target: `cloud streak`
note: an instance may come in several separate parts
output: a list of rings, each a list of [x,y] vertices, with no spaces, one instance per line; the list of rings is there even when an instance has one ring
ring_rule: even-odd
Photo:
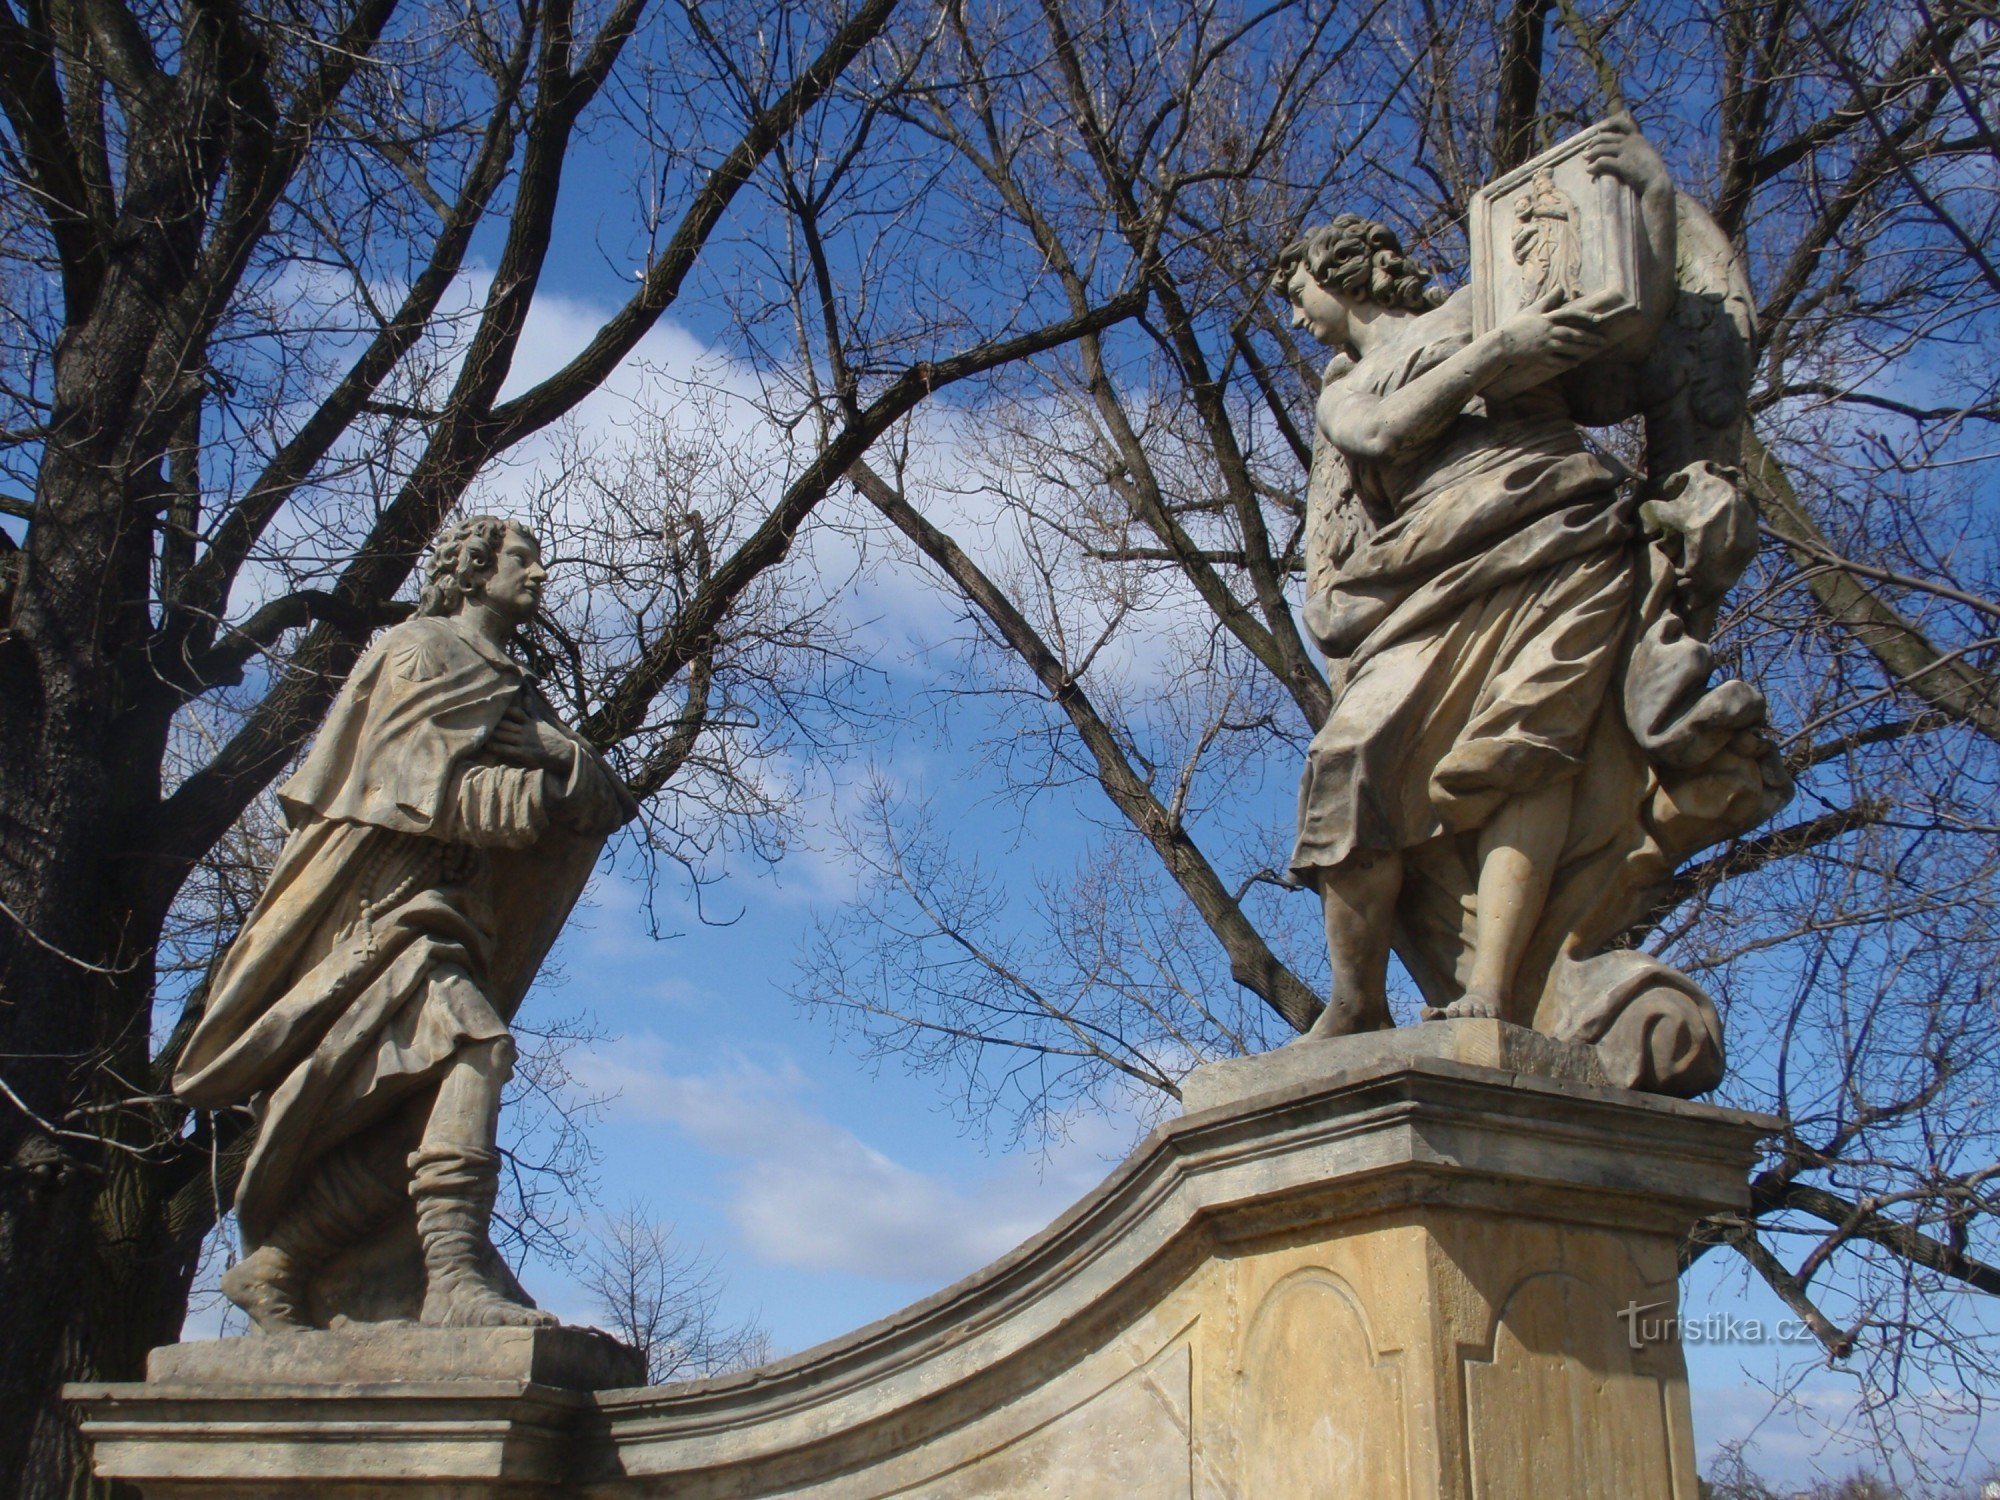
[[[953,1182],[906,1165],[810,1106],[811,1082],[791,1063],[767,1067],[738,1054],[707,1072],[674,1072],[663,1043],[646,1039],[592,1055],[583,1070],[591,1087],[617,1090],[616,1115],[673,1126],[705,1150],[730,1161],[728,1213],[748,1254],[765,1264],[933,1287],[975,1271],[1045,1226],[1105,1171],[1105,1161],[1084,1142],[1040,1173],[1028,1161],[1010,1160],[971,1183]]]

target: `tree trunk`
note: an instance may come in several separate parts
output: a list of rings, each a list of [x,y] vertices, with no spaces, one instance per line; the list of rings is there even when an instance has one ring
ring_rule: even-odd
[[[81,330],[59,353],[51,438],[38,476],[36,509],[0,654],[0,1014],[0,1052],[9,1096],[0,1099],[0,1384],[0,1492],[41,1498],[70,1492],[78,1455],[57,1395],[64,1378],[141,1374],[143,1358],[107,1364],[92,1350],[92,1305],[108,1291],[94,1233],[101,1202],[156,1166],[105,1146],[97,1136],[127,1131],[116,1114],[88,1109],[149,1090],[148,1046],[156,915],[136,910],[130,894],[149,885],[141,855],[158,802],[169,700],[146,659],[153,523],[146,497],[158,464],[129,458],[149,450],[144,361],[158,318],[143,295],[119,301],[107,293],[100,321]]]
[[[144,1106],[105,1108],[150,1091],[150,922],[135,912],[110,868],[118,862],[110,834],[130,801],[98,794],[99,818],[53,818],[53,827],[90,826],[106,855],[59,849],[37,869],[6,868],[3,899],[17,916],[0,937],[0,995],[36,998],[0,1008],[0,1050],[7,1053],[8,1100],[0,1131],[0,1375],[0,1493],[35,1499],[85,1493],[86,1456],[58,1396],[64,1380],[142,1379],[147,1349],[176,1337],[209,1213],[175,1225],[170,1196],[196,1164],[167,1122]],[[0,814],[18,826],[28,815],[15,789],[42,790],[44,805],[81,802],[94,765],[120,765],[123,757],[49,757],[26,773],[11,755],[4,764]],[[115,978],[83,968],[50,948],[115,969],[122,951],[143,960]]]
[[[169,1201],[161,1191],[165,1171],[117,1151],[110,1152],[104,1182],[96,1195],[82,1256],[88,1262],[79,1300],[69,1311],[54,1358],[56,1384],[66,1381],[142,1380],[149,1349],[178,1339],[203,1235],[175,1235],[169,1221]],[[62,1407],[52,1403],[37,1413],[20,1484],[23,1497],[137,1497],[132,1487],[98,1482],[90,1477],[88,1451]]]
[[[105,915],[100,909],[109,789],[98,774],[84,691],[63,673],[6,672],[0,696],[17,711],[0,710],[0,844],[0,898],[8,906],[0,933],[0,1046],[9,1094],[0,1124],[0,1350],[0,1490],[36,1497],[61,1494],[62,1447],[49,1426],[61,1378],[70,1319],[87,1294],[91,1216],[106,1155],[90,1141],[66,1134],[61,1123],[81,1102],[98,1033],[97,1017],[109,1010],[108,979],[63,955],[86,955],[103,967]]]

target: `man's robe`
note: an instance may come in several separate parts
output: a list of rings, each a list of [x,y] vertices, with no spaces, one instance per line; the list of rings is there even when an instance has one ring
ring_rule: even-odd
[[[199,1108],[253,1104],[260,1126],[235,1197],[246,1248],[265,1242],[326,1151],[397,1115],[437,1082],[461,1046],[502,1036],[579,895],[606,837],[636,811],[623,785],[580,740],[570,775],[502,764],[482,747],[510,706],[561,727],[526,673],[500,650],[449,619],[422,616],[386,632],[356,666],[303,765],[278,793],[291,831],[265,890],[213,980],[207,1006],[179,1064],[174,1090]]]

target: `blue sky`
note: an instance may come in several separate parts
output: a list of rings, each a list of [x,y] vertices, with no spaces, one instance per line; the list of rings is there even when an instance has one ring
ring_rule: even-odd
[[[783,871],[732,883],[743,912],[739,921],[658,943],[645,936],[638,889],[624,880],[602,878],[560,953],[570,978],[539,1001],[557,1010],[583,1005],[619,1038],[582,1062],[585,1079],[617,1090],[595,1135],[605,1204],[641,1201],[718,1256],[729,1277],[722,1316],[761,1320],[780,1352],[798,1351],[888,1313],[969,1273],[1040,1228],[1091,1187],[1142,1133],[1130,1117],[1091,1120],[1051,1154],[1008,1150],[957,1123],[930,1082],[861,1063],[820,1014],[800,1010],[786,993],[811,910],[838,893]],[[1705,1461],[1720,1441],[1750,1440],[1758,1468],[1775,1480],[1799,1483],[1852,1466],[1851,1450],[1829,1443],[1827,1429],[1852,1413],[1854,1385],[1835,1368],[1792,1383],[1805,1346],[1776,1339],[1788,1312],[1729,1255],[1714,1254],[1687,1277],[1685,1317],[1727,1335],[1763,1332],[1765,1343],[1686,1342],[1698,1441]],[[1979,1444],[1943,1392],[1928,1404],[1940,1422],[1932,1450],[1938,1458],[1995,1446],[1992,1423]],[[565,1318],[591,1322],[594,1310],[558,1267],[538,1266],[529,1282]],[[1070,842],[1063,828],[1044,825],[1024,841],[1023,859]]]
[[[608,861],[554,956],[559,977],[530,996],[524,1022],[581,1011],[605,1037],[571,1059],[580,1083],[609,1096],[594,1130],[598,1212],[640,1204],[714,1256],[728,1277],[721,1316],[762,1322],[780,1353],[803,1349],[888,1313],[969,1273],[1032,1234],[1084,1193],[1136,1142],[1147,1122],[1129,1113],[1079,1117],[1050,1150],[1009,1149],[1007,1133],[962,1120],[932,1079],[864,1061],[823,1012],[803,1010],[789,996],[815,915],[837,910],[854,895],[825,824],[872,764],[891,767],[901,784],[948,799],[961,846],[1021,876],[1062,872],[1082,856],[1098,803],[1058,792],[1023,806],[1006,797],[997,773],[963,751],[942,753],[914,726],[790,768],[802,793],[797,837],[775,868],[744,856],[724,865],[698,908],[669,866],[651,898],[628,848]],[[1688,1345],[1698,1440],[1705,1456],[1724,1440],[1750,1440],[1756,1464],[1771,1478],[1794,1483],[1851,1466],[1842,1449],[1826,1450],[1823,1425],[1852,1411],[1853,1383],[1834,1370],[1808,1376],[1787,1407],[1771,1391],[1791,1384],[1798,1345]],[[568,182],[557,238],[513,388],[554,367],[630,287],[633,244],[625,164],[585,152]],[[916,574],[890,565],[843,606],[873,653],[868,690],[892,704],[937,683],[953,662],[940,645],[953,612]],[[693,297],[580,417],[591,428],[614,431],[658,368],[686,370],[717,332]],[[1688,1278],[1686,1315],[1776,1326],[1787,1313],[1727,1255],[1714,1254]],[[599,1318],[564,1266],[538,1262],[524,1276],[543,1303],[573,1322]],[[1285,775],[1244,789],[1262,822],[1289,818],[1294,786]],[[1938,1397],[1938,1454],[1973,1448],[1974,1434]],[[218,1310],[204,1302],[189,1332],[213,1330]]]
[[[787,857],[773,869],[745,856],[723,864],[700,909],[667,867],[651,908],[630,850],[608,862],[558,951],[555,976],[529,999],[525,1022],[581,1011],[605,1037],[571,1059],[581,1085],[607,1094],[596,1128],[596,1213],[641,1203],[713,1255],[728,1276],[722,1316],[760,1320],[781,1352],[800,1350],[885,1314],[968,1273],[1033,1233],[1096,1183],[1142,1133],[1146,1121],[1128,1112],[1077,1117],[1049,1150],[1010,1149],[1006,1128],[962,1119],[933,1079],[865,1062],[825,1015],[794,1004],[798,956],[816,915],[839,910],[854,894],[825,825],[872,763],[948,803],[962,848],[1027,878],[1064,872],[1084,854],[1097,802],[1058,792],[1024,805],[1006,798],[998,774],[965,747],[943,754],[914,727],[789,765],[799,790],[799,823]],[[1752,1342],[1688,1345],[1698,1439],[1705,1454],[1725,1440],[1747,1440],[1766,1474],[1789,1483],[1848,1468],[1849,1454],[1826,1445],[1825,1428],[1852,1416],[1854,1382],[1835,1368],[1796,1376],[1800,1346]],[[552,254],[514,388],[554,367],[629,290],[643,243],[635,231],[634,155],[612,129],[620,149],[581,150],[567,179]],[[844,603],[878,669],[862,688],[891,705],[940,681],[952,611],[910,571],[890,565]],[[1787,1312],[1727,1254],[1704,1259],[1685,1284],[1687,1316],[1775,1327]],[[723,326],[701,280],[640,352],[655,367],[686,370]],[[1925,1435],[1943,1459],[1976,1447],[2000,1458],[2000,1431],[1979,1438],[1948,1392],[1916,1393],[1910,1407],[1934,1422]],[[587,428],[613,432],[652,377],[634,364],[578,414]],[[525,1273],[541,1300],[572,1321],[598,1317],[564,1267],[540,1262]],[[1283,823],[1293,795],[1287,773],[1232,789],[1253,804],[1253,821]],[[968,244],[934,268],[940,281],[992,247]],[[211,1299],[198,1305],[189,1332],[213,1332],[220,1316]],[[754,188],[721,232],[725,242],[748,220]],[[679,123],[710,129],[706,112],[692,105]],[[754,285],[756,268],[716,257]],[[1679,100],[1690,120],[1708,100]]]
[[[595,1213],[641,1204],[717,1259],[728,1279],[720,1315],[762,1322],[779,1353],[799,1351],[886,1314],[971,1272],[1032,1234],[1084,1193],[1138,1140],[1147,1122],[1130,1114],[1080,1117],[1050,1150],[1008,1149],[1006,1134],[963,1121],[932,1079],[864,1061],[823,1012],[803,1010],[790,996],[814,917],[838,910],[855,892],[826,825],[872,768],[888,768],[903,787],[947,800],[959,849],[1002,864],[1020,883],[1073,866],[1105,808],[1081,792],[1052,792],[1025,804],[1010,798],[992,764],[932,739],[925,721],[888,714],[823,760],[805,753],[786,769],[799,793],[799,819],[787,855],[774,867],[745,856],[724,862],[698,908],[670,865],[650,894],[629,846],[609,857],[522,1014],[525,1023],[581,1011],[605,1038],[570,1059],[581,1084],[609,1096],[591,1136],[598,1155]],[[1705,1459],[1719,1441],[1748,1439],[1759,1468],[1787,1483],[1851,1467],[1847,1451],[1827,1448],[1823,1425],[1852,1411],[1853,1385],[1835,1370],[1807,1377],[1788,1407],[1773,1397],[1798,1359],[1797,1345],[1689,1346],[1698,1439]],[[888,707],[944,682],[957,657],[943,643],[955,611],[920,575],[893,563],[869,575],[841,608],[873,664],[861,687]],[[562,359],[609,305],[607,277],[558,256],[577,271],[576,286],[547,286],[522,354],[522,380]],[[614,432],[657,372],[708,357],[699,335],[669,324],[581,415],[592,427]],[[1688,1279],[1688,1317],[1724,1315],[1774,1326],[1786,1312],[1718,1253]],[[524,1274],[539,1299],[569,1321],[600,1318],[563,1266],[536,1262]],[[1243,786],[1255,821],[1289,820],[1295,785],[1283,774]],[[1937,1453],[1945,1457],[1974,1447],[1969,1425],[1942,1411]],[[205,1301],[190,1318],[190,1334],[214,1330],[219,1310]]]

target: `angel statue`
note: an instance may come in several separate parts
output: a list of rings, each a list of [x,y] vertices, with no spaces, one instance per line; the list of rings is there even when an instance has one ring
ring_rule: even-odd
[[[1767,737],[1763,695],[1737,679],[1711,685],[1714,608],[1755,550],[1754,515],[1727,463],[1738,451],[1752,335],[1747,287],[1731,246],[1696,203],[1676,194],[1662,161],[1628,118],[1599,126],[1584,158],[1592,179],[1610,173],[1636,195],[1640,296],[1549,292],[1485,333],[1475,333],[1471,287],[1443,297],[1383,225],[1345,214],[1284,249],[1277,276],[1301,326],[1338,351],[1319,394],[1308,510],[1306,623],[1327,656],[1335,701],[1307,752],[1292,876],[1320,892],[1332,962],[1332,999],[1310,1034],[1328,1036],[1391,1027],[1385,973],[1392,944],[1425,996],[1424,1018],[1495,1017],[1596,1046],[1614,1083],[1686,1097],[1713,1087],[1724,1073],[1721,1025],[1712,1000],[1686,975],[1619,940],[1656,908],[1679,862],[1768,818],[1789,797],[1789,778]],[[1647,473],[1636,478],[1586,443],[1579,427],[1646,419]]]
[[[221,1288],[265,1334],[294,1332],[349,1322],[412,1321],[445,1326],[537,1326],[555,1322],[522,1291],[489,1238],[501,1164],[495,1127],[516,1051],[507,1026],[577,898],[607,837],[637,812],[625,786],[590,746],[568,730],[508,648],[537,607],[545,574],[535,536],[518,523],[480,515],[455,524],[438,544],[414,618],[386,632],[355,666],[304,762],[278,793],[291,831],[263,892],[218,970],[173,1082],[179,1097],[204,1109],[248,1105],[258,1127],[234,1196],[246,1256],[223,1275]]]

